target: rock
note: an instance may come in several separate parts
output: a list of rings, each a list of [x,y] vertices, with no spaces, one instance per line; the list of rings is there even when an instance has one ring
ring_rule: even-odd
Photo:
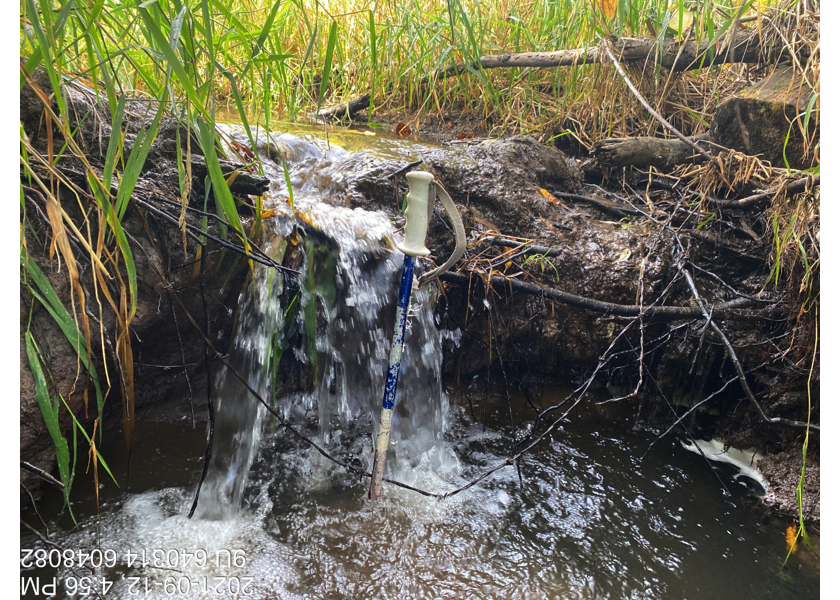
[[[785,158],[792,169],[804,169],[816,165],[815,148],[819,140],[819,105],[815,104],[808,120],[807,139],[803,134],[805,115],[814,92],[807,82],[790,66],[780,66],[760,82],[723,101],[715,112],[710,129],[711,141],[750,155],[757,155],[778,167],[786,167]]]

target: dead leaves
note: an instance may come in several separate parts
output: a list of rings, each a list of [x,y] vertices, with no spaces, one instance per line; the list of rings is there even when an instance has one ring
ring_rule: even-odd
[[[772,168],[769,163],[753,156],[749,156],[733,150],[718,153],[714,160],[698,165],[688,165],[676,168],[675,174],[685,181],[688,187],[699,191],[704,195],[714,195],[736,193],[743,189],[760,188],[766,185],[781,170]]]
[[[249,147],[234,140],[228,142],[230,145],[241,157],[245,158],[249,161],[253,161],[255,158],[253,151]]]
[[[559,200],[552,194],[547,190],[539,187],[539,191],[544,198],[553,204],[560,205],[561,201]]]
[[[620,254],[618,258],[615,262],[615,264],[619,264],[627,261],[630,257],[632,253],[632,252],[630,248],[625,248]]]
[[[50,195],[46,202],[46,211],[53,233],[49,249],[49,258],[54,258],[57,249],[63,260],[66,267],[71,287],[71,312],[76,320],[76,303],[78,302],[79,309],[78,313],[81,317],[82,329],[86,344],[88,361],[90,357],[90,349],[91,345],[89,321],[86,310],[86,297],[80,281],[78,267],[64,226],[63,211],[56,197]],[[88,416],[88,395],[84,394],[85,415]]]

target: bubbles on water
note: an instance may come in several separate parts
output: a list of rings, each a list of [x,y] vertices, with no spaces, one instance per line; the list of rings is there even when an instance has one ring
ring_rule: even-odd
[[[59,584],[67,587],[69,578],[77,582],[82,575],[113,583],[108,592],[109,597],[126,598],[139,595],[152,599],[179,597],[220,597],[217,586],[232,584],[248,587],[250,598],[297,597],[283,592],[298,579],[294,557],[286,547],[274,540],[264,527],[264,520],[271,510],[271,498],[263,497],[256,510],[223,520],[188,519],[186,515],[193,496],[182,489],[169,488],[129,496],[125,502],[103,507],[101,522],[94,518],[80,523],[77,529],[58,538],[63,547],[81,550],[96,548],[114,560],[103,561],[103,567],[94,569],[60,568],[57,573]]]

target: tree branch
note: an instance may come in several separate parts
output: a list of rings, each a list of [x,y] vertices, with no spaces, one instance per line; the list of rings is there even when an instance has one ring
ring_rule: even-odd
[[[653,306],[625,305],[601,301],[579,296],[542,285],[529,283],[516,279],[499,276],[492,276],[488,279],[494,287],[507,288],[513,291],[519,291],[530,295],[543,296],[586,310],[619,316],[636,317],[643,313],[645,317],[661,321],[706,318],[702,308],[667,306]],[[744,298],[739,298],[714,306],[715,314],[723,317],[747,319],[771,318],[781,315],[781,310],[774,308],[754,310],[744,308],[752,302]],[[469,276],[464,273],[449,272],[439,275],[441,280],[464,285],[468,284]]]

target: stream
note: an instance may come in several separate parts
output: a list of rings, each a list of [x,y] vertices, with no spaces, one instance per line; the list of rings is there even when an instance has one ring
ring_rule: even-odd
[[[101,474],[99,516],[82,456],[72,498],[77,527],[66,516],[49,532],[67,560],[50,566],[50,548],[22,528],[21,548],[39,548],[46,561],[20,571],[30,587],[22,597],[50,597],[31,585],[56,582],[56,597],[421,598],[683,599],[818,598],[819,562],[804,548],[797,549],[785,567],[787,522],[766,515],[754,484],[731,465],[710,462],[683,447],[679,438],[665,438],[647,451],[655,435],[632,429],[632,422],[591,411],[575,411],[514,468],[509,466],[443,502],[386,483],[381,504],[366,502],[369,482],[332,463],[281,427],[224,367],[213,375],[216,418],[214,453],[194,519],[187,518],[203,462],[207,423],[201,397],[194,400],[199,424],[192,426],[185,401],[151,409],[138,418],[130,487],[117,488]],[[346,208],[342,192],[349,178],[382,158],[411,161],[413,142],[349,132],[326,144],[316,130],[299,129],[296,135],[274,133],[274,142],[286,158],[295,209],[336,243],[316,255],[313,241],[301,280],[298,311],[287,311],[282,277],[258,266],[238,305],[230,362],[264,398],[271,395],[271,355],[281,329],[307,332],[307,312],[318,315],[317,347],[286,349],[302,362],[317,354],[317,389],[276,398],[276,409],[338,459],[369,470],[388,358],[401,257],[394,249],[394,225],[385,214]],[[502,377],[463,382],[459,389],[441,374],[443,338],[457,345],[460,331],[438,331],[431,289],[413,294],[386,476],[436,494],[462,486],[512,455],[511,420],[519,436],[531,425],[523,397],[513,389],[510,414]],[[266,204],[287,211],[289,191],[281,164],[266,158],[266,174],[273,180]],[[291,229],[288,219],[268,219],[266,253],[281,261]],[[112,466],[126,463],[122,439],[114,427],[101,451]],[[488,420],[474,419],[465,397],[486,401]],[[59,513],[61,498],[47,496],[39,508],[46,516]],[[545,387],[541,401],[548,407],[570,391]]]

